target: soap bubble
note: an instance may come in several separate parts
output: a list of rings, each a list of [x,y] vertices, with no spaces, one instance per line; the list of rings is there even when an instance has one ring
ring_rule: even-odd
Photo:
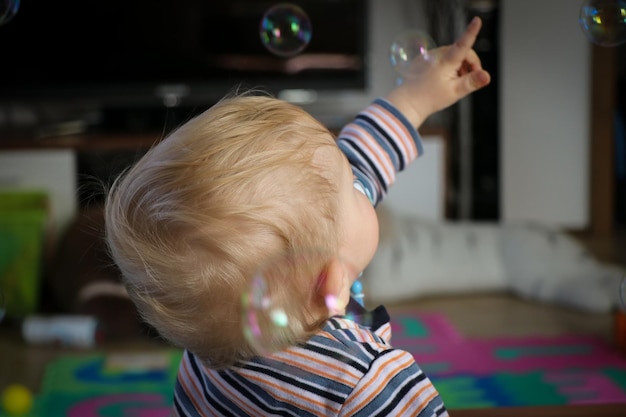
[[[251,345],[255,347],[260,353],[266,353],[274,351],[279,345],[280,337],[281,333],[287,332],[287,327],[289,323],[289,319],[286,313],[273,299],[264,276],[260,274],[256,274],[251,280],[249,292],[243,294],[242,299],[243,331],[245,337]]]
[[[286,341],[290,340],[293,333],[291,326],[311,318],[303,304],[301,309],[292,307],[294,300],[301,303],[305,300],[313,300],[317,295],[313,289],[323,280],[323,273],[333,257],[324,251],[310,250],[302,250],[297,253],[284,254],[273,258],[253,274],[241,299],[242,313],[242,328],[244,337],[256,351],[262,354],[268,354],[284,348]],[[328,317],[338,314],[344,308],[336,294],[325,295],[324,301]],[[365,324],[369,323],[369,313],[354,314],[346,312],[346,318]]]
[[[308,45],[312,36],[312,29],[310,20],[304,10],[298,6],[288,3],[282,3],[272,7],[266,11],[262,18],[260,25],[260,35],[263,45],[273,54],[283,57],[287,57],[295,55],[303,51]]]
[[[606,47],[618,46],[626,41],[626,0],[585,0],[580,10],[579,19],[580,26],[587,37],[590,41],[598,45]]]
[[[420,65],[435,58],[431,51],[435,46],[434,40],[425,32],[415,29],[411,29],[402,32],[395,36],[390,47],[390,59],[391,65],[400,76],[406,78],[410,78],[412,74],[416,73]]]
[[[17,14],[20,4],[20,0],[0,0],[0,26],[8,22]]]
[[[292,325],[304,319],[304,305],[302,315],[292,307],[292,300],[302,300],[309,299],[313,296],[310,289],[316,285],[316,281],[330,257],[324,257],[321,251],[304,251],[280,254],[271,258],[257,269],[250,279],[248,286],[241,299],[243,332],[246,339],[260,354],[267,354],[282,348],[293,335]]]

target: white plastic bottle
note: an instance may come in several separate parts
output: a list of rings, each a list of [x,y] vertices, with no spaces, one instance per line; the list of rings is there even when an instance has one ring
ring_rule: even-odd
[[[26,342],[34,344],[56,344],[68,347],[89,348],[95,346],[101,337],[98,327],[98,322],[96,318],[92,316],[82,315],[57,315],[51,316],[33,315],[25,318],[22,323],[22,335]]]

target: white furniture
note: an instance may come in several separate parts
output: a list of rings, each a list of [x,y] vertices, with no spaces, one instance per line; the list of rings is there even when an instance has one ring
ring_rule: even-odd
[[[424,133],[422,137],[424,148],[424,153],[406,169],[398,174],[395,184],[391,187],[387,198],[381,203],[379,207],[388,208],[395,213],[399,213],[427,220],[443,220],[445,216],[445,204],[447,173],[446,137],[442,134],[436,134]]]

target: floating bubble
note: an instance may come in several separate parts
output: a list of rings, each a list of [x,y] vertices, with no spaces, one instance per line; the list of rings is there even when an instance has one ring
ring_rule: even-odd
[[[580,10],[579,19],[579,23],[584,33],[590,41],[598,45],[606,47],[612,47],[626,42],[626,0],[585,0]]]
[[[273,305],[273,301],[266,282],[263,275],[258,274],[253,277],[250,287],[249,293],[244,294],[242,298],[243,316],[244,328],[243,329],[245,338],[260,352],[265,353],[270,352],[274,350],[274,343],[271,339],[275,333],[279,332],[283,329],[287,328],[289,320],[285,312],[281,307]],[[267,318],[269,318],[269,327],[268,325]]]
[[[434,59],[434,55],[430,52],[435,46],[434,40],[425,32],[415,29],[411,29],[399,33],[393,40],[390,47],[390,62],[395,71],[402,77],[409,78],[419,70],[419,66],[425,62]]]
[[[298,304],[294,304],[293,300],[309,299],[311,295],[310,288],[314,286],[325,262],[330,257],[323,257],[322,253],[317,251],[302,251],[298,253],[282,254],[271,258],[252,275],[247,290],[242,296],[242,320],[244,337],[253,348],[260,354],[267,354],[285,347],[294,338],[296,333],[300,328],[298,324],[305,320],[304,304],[301,312]]]
[[[289,345],[293,338],[302,328],[302,323],[312,320],[312,314],[320,314],[320,310],[316,312],[306,311],[306,302],[317,296],[314,289],[320,284],[324,271],[333,257],[323,251],[304,250],[299,253],[277,256],[258,269],[251,278],[247,290],[241,297],[243,335],[249,344],[260,354],[268,354],[284,348]],[[345,307],[336,294],[327,294],[321,305],[328,317],[342,314]],[[370,314],[360,309],[355,314],[349,311],[345,313],[345,317],[354,321],[369,323]],[[320,317],[315,317],[312,321],[317,322]]]
[[[9,22],[17,14],[20,4],[20,0],[0,0],[0,26]]]
[[[309,18],[302,8],[296,5],[288,3],[282,3],[272,7],[266,11],[262,18],[260,25],[260,35],[263,45],[273,54],[283,57],[287,57],[295,55],[303,51],[308,45],[312,36],[312,27]]]

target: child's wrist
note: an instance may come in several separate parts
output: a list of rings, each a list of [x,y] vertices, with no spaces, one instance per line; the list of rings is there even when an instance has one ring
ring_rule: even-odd
[[[400,89],[395,89],[388,95],[387,100],[394,105],[415,128],[419,127],[426,119],[430,115],[426,109],[423,109],[415,103],[415,99],[407,96],[407,92]]]

